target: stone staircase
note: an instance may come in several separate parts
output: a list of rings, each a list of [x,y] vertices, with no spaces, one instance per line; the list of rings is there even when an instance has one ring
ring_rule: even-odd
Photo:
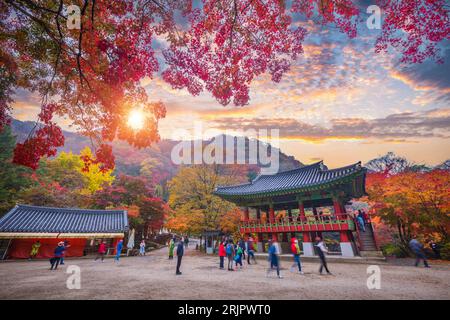
[[[377,250],[376,243],[375,243],[373,231],[370,225],[366,225],[366,229],[365,232],[361,230],[359,230],[360,245],[360,253],[361,257],[385,258],[380,250]]]

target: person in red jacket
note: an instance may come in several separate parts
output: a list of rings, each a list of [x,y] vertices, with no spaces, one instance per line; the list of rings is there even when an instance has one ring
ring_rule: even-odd
[[[106,242],[101,242],[98,249],[98,253],[95,259],[96,262],[100,256],[101,258],[102,263],[104,261],[104,257],[106,253]]]
[[[298,240],[294,237],[292,237],[291,240],[291,251],[293,255],[294,259],[294,263],[291,268],[291,272],[293,272],[294,271],[296,266],[298,267],[298,272],[301,274],[303,274],[302,267],[301,269],[300,254],[300,249],[298,244]]]
[[[224,241],[221,241],[219,247],[219,251],[220,265],[220,269],[224,269],[224,259],[226,255],[226,252],[225,245]]]

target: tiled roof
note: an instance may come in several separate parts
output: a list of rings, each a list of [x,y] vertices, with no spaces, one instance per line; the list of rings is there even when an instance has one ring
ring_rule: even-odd
[[[260,175],[249,183],[231,186],[218,187],[215,192],[218,196],[229,196],[252,195],[261,194],[286,190],[294,190],[307,189],[316,186],[340,180],[343,178],[364,170],[360,162],[348,166],[330,170],[320,162],[292,170],[282,172],[272,175]]]
[[[42,207],[23,205],[18,205],[0,219],[0,232],[47,233],[121,233],[125,232],[128,226],[127,214],[125,210],[97,210],[64,208]]]

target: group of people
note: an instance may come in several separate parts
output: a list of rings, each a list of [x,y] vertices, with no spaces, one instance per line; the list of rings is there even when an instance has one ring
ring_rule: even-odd
[[[255,265],[256,264],[255,253],[256,249],[254,241],[250,236],[246,243],[242,238],[236,243],[230,238],[225,237],[220,243],[218,252],[219,256],[219,268],[223,270],[224,268],[225,258],[227,258],[227,270],[230,271],[241,270],[243,266],[242,262],[245,258],[247,253],[247,263],[251,266],[251,259]],[[268,255],[269,267],[267,270],[267,276],[269,276],[275,270],[278,277],[282,278],[280,271],[280,255],[281,251],[278,243],[275,239],[268,241]],[[301,251],[297,240],[294,236],[291,240],[291,254],[292,252],[294,262],[290,269],[292,273],[297,269],[300,274],[304,274],[301,263],[300,256]],[[323,241],[320,237],[316,237],[316,246],[318,249],[318,253],[320,260],[320,266],[319,271],[321,275],[324,268],[327,274],[331,274],[328,268],[325,255],[328,251]]]
[[[256,260],[254,254],[255,249],[255,245],[252,238],[249,238],[246,243],[242,238],[235,244],[231,238],[226,237],[220,242],[219,247],[220,269],[224,269],[225,256],[227,259],[227,269],[230,271],[234,271],[233,264],[236,264],[236,270],[238,267],[242,270],[243,265],[242,261],[246,259],[246,251],[247,253],[247,263],[251,264],[250,258],[256,265]]]
[[[358,210],[358,214],[356,216],[356,220],[359,226],[359,229],[363,231],[364,233],[366,230],[366,224],[370,223],[369,222],[369,218],[366,212],[362,210]]]
[[[49,260],[51,265],[50,270],[56,270],[59,264],[64,265],[64,258],[65,252],[70,246],[69,242],[66,240],[67,241],[62,241],[58,243],[57,247],[55,248],[53,257]]]
[[[183,254],[184,256],[184,247],[188,248],[189,241],[188,237],[181,237],[173,236],[169,241],[168,245],[169,249],[169,260],[172,260],[174,255],[175,247],[176,246],[177,263],[176,268],[176,275],[181,275],[182,273],[180,270]]]

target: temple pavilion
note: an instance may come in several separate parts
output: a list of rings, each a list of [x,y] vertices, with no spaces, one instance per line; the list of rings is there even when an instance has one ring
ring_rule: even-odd
[[[347,256],[353,256],[358,253],[357,241],[359,237],[354,218],[351,214],[346,212],[346,206],[351,200],[365,195],[365,183],[366,169],[359,163],[335,169],[328,169],[321,161],[313,164],[271,175],[261,175],[248,183],[229,186],[221,186],[216,189],[215,194],[243,208],[244,215],[240,227],[241,234],[256,237],[259,252],[266,251],[268,238],[277,239],[284,253],[290,253],[289,246],[291,237],[296,237],[302,245],[304,256],[311,256],[315,254],[313,243],[316,236],[322,236],[328,246],[331,253]]]

